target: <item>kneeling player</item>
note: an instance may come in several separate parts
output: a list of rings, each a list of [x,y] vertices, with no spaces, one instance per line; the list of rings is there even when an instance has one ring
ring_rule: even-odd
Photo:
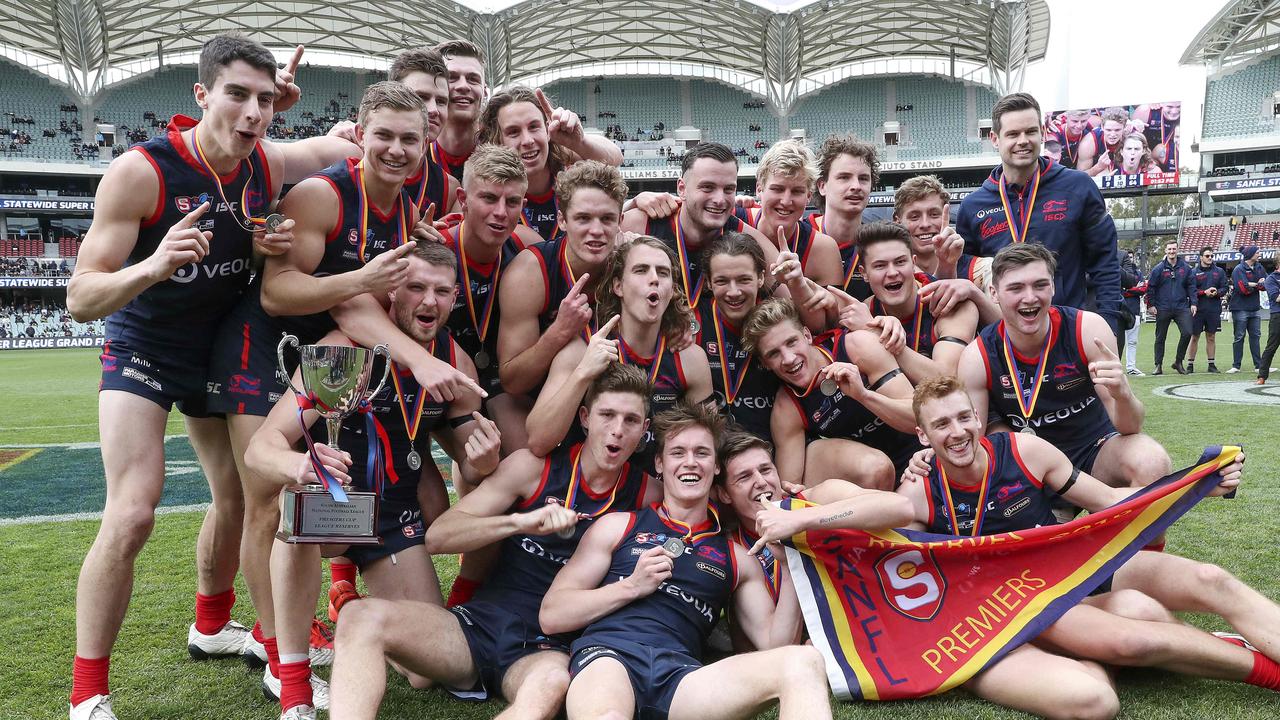
[[[608,516],[596,522],[550,588],[539,613],[543,629],[555,633],[587,628],[574,645],[566,707],[568,718],[742,718],[754,716],[767,702],[779,701],[781,719],[831,717],[831,710],[822,660],[815,648],[795,645],[800,629],[799,605],[793,596],[775,611],[761,567],[727,537],[708,498],[716,471],[716,445],[723,421],[711,408],[684,404],[657,417],[659,456],[663,479],[664,500],[638,512]],[[703,645],[722,609],[732,597],[740,623],[757,647],[773,649],[731,657],[704,667],[700,661]]]
[[[374,719],[385,688],[384,660],[454,688],[466,688],[454,694],[480,698],[502,694],[511,704],[499,718],[552,718],[559,712],[568,682],[566,669],[569,638],[543,633],[538,624],[538,608],[557,571],[573,553],[585,529],[613,510],[633,510],[656,501],[660,487],[628,460],[645,430],[650,386],[640,369],[613,364],[591,385],[580,415],[587,432],[584,443],[560,447],[543,459],[521,449],[503,460],[497,471],[432,524],[426,541],[431,552],[466,552],[501,542],[501,557],[473,600],[448,610],[420,602],[367,599],[341,606],[333,681],[333,717]]]
[[[776,396],[771,416],[771,430],[782,480],[809,486],[830,478],[841,478],[869,488],[891,489],[899,467],[903,467],[920,445],[907,431],[914,427],[908,401],[912,386],[877,337],[868,331],[839,332],[814,339],[801,323],[794,305],[789,300],[774,298],[758,306],[748,315],[742,334],[744,343],[783,383]]]
[[[499,438],[494,424],[478,415],[479,401],[472,394],[448,403],[433,402],[406,370],[393,364],[390,383],[371,401],[372,423],[362,411],[344,419],[340,436],[315,447],[317,455],[336,479],[354,484],[359,490],[379,493],[378,536],[383,542],[378,546],[326,547],[327,554],[345,553],[359,567],[373,595],[390,599],[408,599],[441,604],[436,574],[424,546],[421,497],[431,491],[418,483],[439,477],[420,470],[424,456],[430,466],[430,437],[434,437],[460,463],[462,473],[474,483],[497,467]],[[271,673],[282,685],[273,689],[280,698],[284,719],[313,717],[315,706],[328,706],[322,684],[313,692],[307,655],[308,632],[320,586],[320,544],[291,544],[276,540],[270,559],[280,666]],[[424,244],[410,254],[407,280],[391,294],[391,316],[398,327],[434,354],[474,378],[474,367],[443,327],[456,292],[453,252],[439,244]],[[309,454],[292,450],[304,433],[296,418],[296,397],[289,392],[273,409],[251,443],[245,458],[259,480],[280,486],[320,482]],[[380,443],[385,467],[369,468],[365,449],[371,443]],[[323,338],[321,344],[344,344],[350,341],[336,330]],[[320,416],[307,410],[302,420],[311,425]]]
[[[1057,259],[1044,245],[1024,242],[1001,249],[992,263],[993,285],[1003,320],[985,328],[961,356],[959,372],[980,418],[993,409],[1001,427],[1038,435],[1063,451],[1074,466],[1114,487],[1149,484],[1171,472],[1170,456],[1156,440],[1141,432],[1145,409],[1129,386],[1115,350],[1115,335],[1101,315],[1052,303]]]
[[[1242,607],[1225,611],[1258,646],[1276,655],[1278,607],[1219,569],[1213,590],[1196,588],[1197,579],[1210,577],[1204,565],[1162,553],[1141,551],[1116,572],[1111,582],[1113,590],[1096,594],[1070,610],[1035,639],[1036,646],[1060,653],[1114,665],[1152,667],[1205,677],[1239,681],[1280,690],[1280,664],[1234,635],[1228,642],[1182,624],[1154,601],[1169,602],[1174,609],[1210,610],[1210,601],[1198,599],[1224,588]],[[1131,495],[1131,488],[1112,488],[1073,467],[1065,455],[1041,438],[1002,431],[983,437],[983,422],[956,378],[936,378],[920,385],[913,400],[921,438],[936,453],[925,481],[904,483],[898,491],[912,500],[916,520],[930,532],[960,535],[994,534],[1056,523],[1051,507],[1056,495],[1089,510],[1101,510]],[[1001,703],[1040,713],[1042,700],[1032,693],[1024,697],[985,683],[998,697],[984,694],[981,681],[977,693]],[[1224,494],[1239,484],[1243,455],[1222,472],[1224,479],[1214,494]]]

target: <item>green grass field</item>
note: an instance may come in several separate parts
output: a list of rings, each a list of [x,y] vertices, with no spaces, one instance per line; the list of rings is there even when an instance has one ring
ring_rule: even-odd
[[[104,484],[96,442],[96,352],[64,350],[1,353],[0,371],[0,623],[0,719],[65,718],[74,643],[74,589],[79,566],[97,530],[98,520],[30,521],[24,518],[101,510]],[[202,514],[190,511],[160,515],[151,541],[138,560],[133,602],[113,655],[112,688],[121,718],[274,718],[279,708],[258,692],[260,674],[235,661],[195,663],[186,656],[185,633],[194,613],[194,541]],[[1280,533],[1280,484],[1274,470],[1280,463],[1280,404],[1248,405],[1174,399],[1154,393],[1159,387],[1190,382],[1233,382],[1243,388],[1252,374],[1146,377],[1133,383],[1147,407],[1147,430],[1168,447],[1177,468],[1193,462],[1205,444],[1243,442],[1249,453],[1245,484],[1235,501],[1208,500],[1171,528],[1168,550],[1225,566],[1272,598],[1280,598],[1275,545]],[[1151,671],[1121,673],[1119,680],[1124,718],[1275,718],[1280,705],[1274,693],[1242,685],[1197,680]],[[837,716],[923,720],[929,718],[1002,718],[1019,716],[958,693],[912,702],[837,706]],[[393,674],[383,718],[486,718],[501,710],[499,704],[466,704],[447,698],[439,691],[415,692]],[[163,505],[181,506],[208,501],[208,492],[186,440],[177,437],[166,444],[168,486]],[[235,618],[249,626],[254,620],[246,589],[238,582]],[[457,571],[452,557],[436,559],[446,588]],[[1190,616],[1188,620],[1208,629],[1226,629],[1218,619]],[[1139,366],[1151,366],[1148,324]],[[183,433],[180,417],[173,415],[168,433]],[[1223,343],[1217,357],[1230,358],[1229,343]]]

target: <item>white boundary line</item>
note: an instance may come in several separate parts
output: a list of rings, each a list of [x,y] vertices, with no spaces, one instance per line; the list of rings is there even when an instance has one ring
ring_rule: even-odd
[[[101,520],[103,512],[85,512],[68,514],[37,516],[28,516],[13,518],[0,518],[0,527],[4,527],[46,523],[79,521],[84,520]],[[211,507],[209,503],[159,507],[154,511],[158,515],[202,512]]]

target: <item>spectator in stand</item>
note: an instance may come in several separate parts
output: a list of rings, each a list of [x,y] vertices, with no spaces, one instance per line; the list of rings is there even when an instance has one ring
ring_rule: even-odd
[[[1165,256],[1152,270],[1149,276],[1147,293],[1148,309],[1156,318],[1156,330],[1153,375],[1162,375],[1165,344],[1170,321],[1176,323],[1179,331],[1179,341],[1172,366],[1180,375],[1187,372],[1182,363],[1190,339],[1192,318],[1197,312],[1194,271],[1177,253],[1177,240],[1165,243]]]
[[[1255,245],[1245,245],[1242,249],[1242,260],[1232,272],[1232,293],[1228,303],[1232,318],[1234,339],[1233,344],[1233,365],[1227,372],[1231,374],[1240,372],[1243,356],[1245,334],[1248,333],[1251,356],[1255,367],[1261,375],[1260,332],[1261,315],[1259,289],[1263,287],[1265,271],[1259,262],[1260,248]]]
[[[1192,334],[1186,357],[1185,366],[1189,374],[1194,372],[1194,360],[1197,353],[1197,343],[1200,333],[1204,333],[1206,340],[1207,369],[1209,373],[1219,373],[1215,361],[1216,335],[1221,329],[1222,301],[1227,294],[1228,286],[1227,272],[1213,262],[1213,248],[1207,246],[1201,249],[1199,262],[1195,269],[1197,308],[1192,324]]]
[[[1137,346],[1142,322],[1141,298],[1147,289],[1147,284],[1143,279],[1131,252],[1121,251],[1120,257],[1122,292],[1122,307],[1120,325],[1123,330],[1123,343],[1118,342],[1118,346],[1124,346],[1126,371],[1129,375],[1140,377],[1146,374],[1136,367]]]

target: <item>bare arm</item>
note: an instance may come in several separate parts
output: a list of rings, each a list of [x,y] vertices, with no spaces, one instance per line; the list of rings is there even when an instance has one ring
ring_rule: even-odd
[[[362,153],[361,148],[345,139],[337,136],[326,135],[306,139],[290,143],[275,143],[268,141],[263,141],[264,150],[272,163],[274,176],[283,178],[283,184],[297,184],[312,175],[338,162],[350,157],[360,157]]]
[[[962,352],[958,369],[958,375],[974,408],[976,417],[986,424],[989,412],[989,391],[987,383],[987,374],[979,343],[975,340],[968,345]]]
[[[576,338],[558,354],[553,362],[545,384],[526,420],[529,449],[540,454],[547,454],[559,444],[568,433],[577,417],[577,410],[586,391],[595,376],[582,366],[587,354],[587,346]]]
[[[179,268],[189,263],[197,262],[207,254],[211,233],[204,234],[194,226],[209,207],[207,203],[195,209],[171,228],[152,255],[144,260],[124,267],[136,244],[142,223],[155,212],[160,188],[156,173],[141,152],[127,152],[112,163],[100,184],[96,196],[94,217],[79,253],[75,269],[67,290],[68,310],[77,321],[84,322],[104,317],[118,310],[151,286],[166,280]]]
[[[712,379],[706,354],[702,347],[696,344],[688,347],[679,353],[682,368],[687,385],[684,396],[687,401],[694,402],[702,402],[710,398],[713,393]]]
[[[806,276],[823,286],[830,285],[841,285],[843,281],[842,270],[843,266],[838,246],[835,239],[823,233],[815,233],[812,239],[808,258],[804,270]]]
[[[501,462],[495,472],[433,522],[427,530],[426,547],[431,554],[468,552],[484,547],[521,532],[544,534],[575,525],[577,518],[576,513],[565,511],[573,516],[564,515],[564,507],[552,504],[544,505],[527,512],[513,512],[512,508],[522,499],[529,498],[536,489],[544,461],[525,450],[518,450]]]
[[[1123,434],[1133,434],[1141,432],[1145,415],[1145,406],[1132,391],[1115,348],[1115,337],[1106,321],[1100,316],[1090,312],[1083,312],[1082,348],[1096,391],[1116,429]]]
[[[911,403],[913,388],[907,376],[899,373],[875,390],[861,386],[860,373],[851,373],[847,384],[839,377],[834,377],[846,394],[858,401],[893,428],[901,432],[914,433],[916,425]],[[895,370],[900,369],[893,357],[881,344],[875,335],[867,331],[856,331],[845,335],[846,351],[856,362],[858,370],[874,383]],[[838,372],[830,369],[846,364],[842,363],[832,363],[823,371]]]
[[[951,376],[956,374],[960,356],[967,345],[947,340],[942,340],[934,343],[931,356],[924,355],[907,346],[896,357],[898,364],[914,385],[934,377]],[[940,338],[947,337],[960,339],[966,343],[971,342],[975,334],[977,323],[977,309],[972,303],[966,301],[957,306],[950,314],[934,319],[934,335]]]
[[[738,582],[733,595],[734,621],[757,649],[764,650],[798,643],[801,637],[802,619],[799,602],[790,579],[785,556],[779,557],[778,569],[781,591],[776,605],[767,587],[763,569],[737,542],[730,544],[739,572]]]
[[[529,392],[545,379],[557,354],[575,337],[580,334],[592,315],[588,297],[581,292],[582,285],[590,278],[587,274],[581,276],[560,304],[555,321],[540,334],[538,316],[542,308],[536,298],[544,297],[547,291],[535,250],[526,250],[518,255],[505,272],[505,277],[499,288],[501,322],[498,328],[498,354],[500,362],[499,372],[502,385],[507,392],[518,394]]]
[[[780,479],[784,482],[798,485],[803,484],[804,478],[806,443],[803,420],[786,387],[777,390],[770,420],[771,432],[775,447],[775,461]]]
[[[544,598],[539,615],[540,625],[545,633],[556,634],[578,630],[628,604],[653,593],[671,574],[672,560],[660,546],[651,548],[637,558],[636,570],[626,578],[604,585],[612,559],[613,550],[623,538],[631,517],[629,513],[608,513],[593,523],[584,535],[565,567],[560,570]]]

